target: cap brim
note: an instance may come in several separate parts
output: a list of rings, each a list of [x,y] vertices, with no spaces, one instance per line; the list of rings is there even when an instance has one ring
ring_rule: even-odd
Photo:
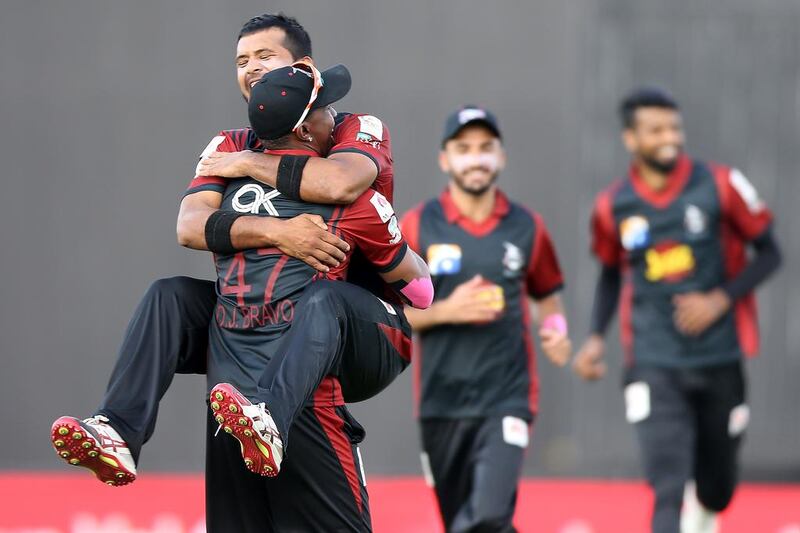
[[[321,72],[324,85],[320,90],[319,95],[312,108],[317,108],[324,107],[342,99],[350,90],[352,81],[349,70],[341,63]]]

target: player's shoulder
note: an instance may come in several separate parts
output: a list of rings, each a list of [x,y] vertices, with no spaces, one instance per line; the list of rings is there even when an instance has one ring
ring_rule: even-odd
[[[381,141],[385,141],[389,135],[388,128],[384,122],[376,116],[371,114],[342,112],[337,114],[335,118],[335,131],[352,131],[356,133],[362,133],[371,137],[375,140]]]
[[[545,223],[544,218],[541,213],[529,206],[515,201],[508,200],[509,210],[508,216],[513,217],[516,223],[523,224],[527,224],[533,227],[545,228]]]
[[[227,140],[232,146],[238,150],[254,149],[259,148],[261,144],[254,132],[251,128],[247,127],[241,128],[222,130],[217,134]]]

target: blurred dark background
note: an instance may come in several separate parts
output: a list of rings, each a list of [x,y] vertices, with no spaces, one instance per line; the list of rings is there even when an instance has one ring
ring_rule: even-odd
[[[585,335],[596,270],[588,252],[589,210],[594,194],[627,168],[614,107],[622,94],[636,84],[657,84],[669,89],[683,106],[691,154],[739,167],[777,214],[777,233],[786,255],[783,271],[760,292],[763,356],[748,363],[752,422],[743,454],[744,474],[749,479],[800,480],[800,326],[800,244],[800,179],[800,5],[794,0],[569,0],[482,2],[467,0],[241,2],[78,0],[62,2],[32,0],[4,6],[0,27],[0,170],[3,188],[0,228],[4,283],[0,284],[0,423],[0,470],[62,469],[46,438],[52,420],[62,414],[87,416],[99,403],[125,325],[149,283],[159,277],[182,274],[210,278],[214,273],[209,255],[180,249],[173,228],[180,196],[191,177],[198,154],[218,130],[245,125],[246,111],[234,80],[234,46],[240,24],[258,13],[281,10],[298,18],[311,34],[318,64],[347,63],[355,84],[340,109],[377,114],[391,127],[396,165],[396,209],[401,212],[439,192],[447,180],[437,169],[436,156],[444,117],[464,102],[485,105],[499,115],[510,162],[499,183],[515,199],[541,212],[552,230],[568,281],[565,297],[576,342]],[[632,430],[624,423],[619,368],[621,360],[615,332],[609,377],[591,386],[541,360],[542,405],[525,473],[540,476],[640,476]],[[413,418],[409,371],[386,392],[353,410],[369,431],[363,452],[369,473],[418,475],[418,434]],[[165,399],[156,435],[143,452],[140,470],[202,470],[205,410],[203,378],[179,376]]]

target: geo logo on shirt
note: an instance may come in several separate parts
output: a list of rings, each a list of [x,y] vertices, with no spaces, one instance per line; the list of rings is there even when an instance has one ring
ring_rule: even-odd
[[[458,273],[461,267],[462,251],[459,245],[452,244],[434,244],[429,247],[427,251],[427,262],[431,275],[446,275]]]
[[[629,251],[644,247],[649,243],[650,237],[649,224],[646,218],[642,216],[636,215],[627,218],[620,223],[620,235],[623,248]]]
[[[695,260],[691,246],[680,244],[672,241],[668,241],[646,250],[645,257],[647,268],[645,275],[646,279],[652,282],[663,281],[675,283],[682,280],[692,273],[695,267]]]

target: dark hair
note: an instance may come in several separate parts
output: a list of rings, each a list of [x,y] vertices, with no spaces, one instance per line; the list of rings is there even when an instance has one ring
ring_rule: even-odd
[[[310,37],[306,31],[295,18],[289,17],[282,13],[274,14],[266,14],[257,16],[247,21],[242,27],[237,38],[237,42],[243,37],[260,31],[269,29],[274,27],[282,29],[285,33],[284,45],[292,54],[296,60],[306,56],[312,56],[312,46]]]
[[[277,150],[288,149],[290,144],[290,138],[291,132],[279,138],[270,140],[262,140],[265,149],[270,150]]]
[[[621,102],[619,106],[619,113],[623,128],[628,129],[633,127],[635,119],[635,112],[640,108],[653,107],[666,109],[679,110],[678,104],[671,96],[661,89],[650,87],[642,87],[634,90],[627,95]]]

